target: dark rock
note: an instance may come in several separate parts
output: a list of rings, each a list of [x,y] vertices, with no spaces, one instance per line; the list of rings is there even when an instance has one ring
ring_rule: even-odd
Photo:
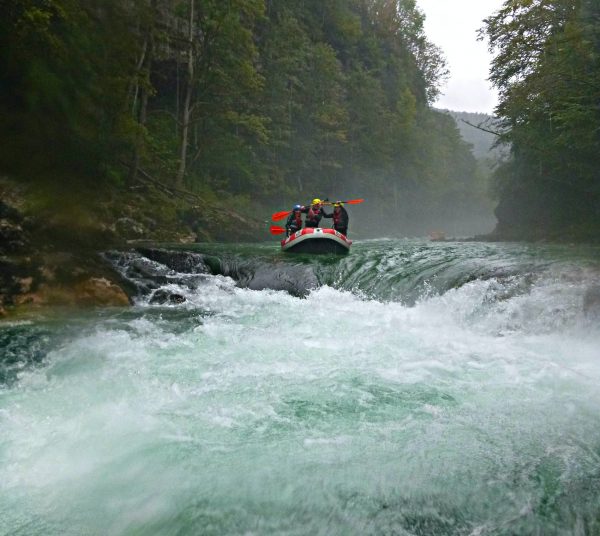
[[[15,208],[9,205],[2,200],[0,200],[0,219],[7,219],[16,223],[21,223],[23,220],[23,215]]]
[[[139,253],[151,260],[158,262],[179,273],[200,274],[204,274],[212,272],[205,262],[205,257],[201,254],[179,251],[148,248],[138,248]]]
[[[111,251],[103,254],[102,256],[107,265],[111,267],[114,273],[118,273],[120,278],[119,282],[124,289],[128,292],[130,296],[141,295],[147,295],[152,291],[168,283],[168,279],[167,275],[170,271],[168,268],[148,259],[141,257],[137,252],[125,252]]]
[[[160,289],[155,292],[151,298],[149,303],[155,305],[161,305],[169,303],[172,304],[179,304],[185,302],[186,298],[182,295],[177,293],[172,293],[164,289]]]
[[[13,305],[15,297],[22,293],[24,287],[28,293],[34,286],[34,280],[31,276],[35,271],[29,258],[17,259],[6,257],[0,257],[0,305]]]
[[[153,284],[154,288],[167,283],[168,279],[167,275],[169,271],[167,268],[161,266],[157,266],[147,259],[142,258],[133,260],[127,269],[126,276],[129,278],[134,278],[154,283]]]
[[[0,219],[0,253],[5,254],[16,253],[24,250],[29,241],[23,229],[20,224],[14,223],[6,219]]]

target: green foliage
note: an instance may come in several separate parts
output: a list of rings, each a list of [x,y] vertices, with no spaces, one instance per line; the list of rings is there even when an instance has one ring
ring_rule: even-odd
[[[0,41],[0,65],[6,82],[0,90],[0,130],[13,134],[2,145],[0,160],[9,169],[38,171],[50,168],[79,169],[91,175],[104,167],[110,154],[120,151],[127,142],[128,129],[120,116],[125,103],[125,96],[128,59],[120,50],[129,45],[120,3],[105,2],[102,15],[91,2],[84,4],[70,0],[10,0],[7,18],[3,18]],[[114,34],[123,31],[118,40]]]
[[[556,230],[593,225],[599,228],[598,209],[600,198],[600,150],[598,93],[600,89],[600,6],[596,0],[513,0],[506,2],[501,10],[485,22],[491,49],[496,52],[491,78],[500,90],[501,100],[497,110],[504,129],[503,141],[512,145],[512,160],[499,169],[496,178],[500,201],[498,215],[502,229],[531,227],[540,235],[545,227],[548,233],[556,234]]]
[[[305,202],[314,197],[368,197],[375,208],[363,228],[400,227],[404,233],[424,233],[423,220],[440,223],[440,213],[451,219],[480,201],[480,174],[467,146],[462,142],[453,123],[429,107],[446,72],[442,53],[426,38],[423,27],[424,16],[413,0],[173,0],[85,0],[9,0],[8,14],[0,22],[0,66],[8,82],[0,91],[0,127],[3,133],[2,166],[25,173],[51,166],[125,185],[126,163],[171,184],[208,195],[223,193],[264,206]],[[585,111],[575,102],[555,112],[556,125],[574,117],[585,123]]]

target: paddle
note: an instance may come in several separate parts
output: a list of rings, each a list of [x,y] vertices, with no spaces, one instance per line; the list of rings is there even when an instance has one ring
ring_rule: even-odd
[[[287,217],[293,211],[283,211],[272,214],[272,221],[279,221]],[[364,199],[354,199],[356,200],[341,201],[342,204],[358,204],[364,202]],[[324,202],[321,204],[328,205],[332,205],[335,203],[329,202]]]
[[[271,234],[272,234],[276,235],[285,233],[286,231],[283,227],[275,226],[271,226],[270,229]]]
[[[293,211],[281,211],[283,212],[278,212],[272,215],[272,221],[279,221],[287,217]]]
[[[358,204],[364,202],[364,199],[354,199],[356,200],[339,201],[339,203],[344,204]],[[337,202],[324,202],[321,204],[326,205],[333,205]]]

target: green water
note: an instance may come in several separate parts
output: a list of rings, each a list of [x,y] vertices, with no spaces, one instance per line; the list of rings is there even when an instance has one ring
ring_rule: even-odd
[[[140,295],[133,309],[48,313],[28,320],[1,324],[0,451],[0,534],[237,534],[329,534],[433,535],[600,534],[600,328],[597,318],[583,313],[584,294],[600,282],[600,253],[589,248],[382,240],[357,243],[347,258],[284,256],[273,245],[195,246],[220,275],[181,273],[163,266],[161,288],[186,297],[181,305],[150,305],[152,290]],[[124,267],[140,260],[131,256],[121,262]]]

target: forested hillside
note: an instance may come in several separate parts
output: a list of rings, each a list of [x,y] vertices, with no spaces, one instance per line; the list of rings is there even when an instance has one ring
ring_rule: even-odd
[[[478,159],[496,159],[506,152],[500,148],[495,146],[498,138],[495,134],[495,120],[493,116],[483,113],[466,112],[462,111],[442,110],[454,118],[461,134],[464,140],[473,146],[473,154]]]
[[[496,235],[503,238],[565,238],[598,240],[600,224],[600,4],[596,0],[511,0],[505,2],[501,10],[486,20],[485,34],[489,40],[491,50],[496,54],[490,78],[500,91],[500,103],[496,111],[503,134],[501,139],[512,147],[511,158],[496,171],[495,181],[499,204],[496,211],[499,222]]]
[[[494,186],[494,172],[502,161],[508,157],[509,149],[507,145],[499,143],[498,135],[496,134],[497,122],[493,116],[483,113],[446,110],[439,110],[454,119],[463,140],[470,146],[477,163],[478,185],[481,192],[482,203],[487,203],[488,212],[490,216],[485,227],[480,228],[482,233],[488,233],[493,230],[497,220],[491,216],[497,201]]]
[[[475,160],[460,136],[452,118],[429,107],[445,74],[444,58],[423,32],[423,16],[413,0],[291,0],[283,2],[268,0],[101,0],[10,0],[0,23],[0,67],[4,82],[0,89],[0,171],[25,181],[43,181],[69,190],[91,184],[99,196],[106,189],[127,191],[149,177],[176,191],[193,192],[205,200],[218,199],[262,219],[271,211],[316,197],[343,198],[365,197],[368,202],[354,210],[353,229],[365,234],[422,234],[435,227],[462,234],[477,232],[490,217]]]

